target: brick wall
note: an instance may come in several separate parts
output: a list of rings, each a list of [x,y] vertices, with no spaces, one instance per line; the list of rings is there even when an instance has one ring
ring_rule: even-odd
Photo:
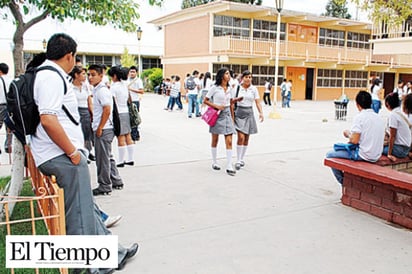
[[[383,184],[377,181],[365,178],[360,176],[345,172],[343,187],[343,195],[341,199],[343,204],[350,206],[368,213],[393,223],[412,229],[412,191],[400,188],[387,184]],[[392,167],[395,169],[412,169],[412,163],[408,163],[406,164],[399,164],[399,167]]]
[[[406,163],[389,164],[384,166],[386,167],[394,169],[401,172],[404,172],[412,174],[412,162],[404,162]]]

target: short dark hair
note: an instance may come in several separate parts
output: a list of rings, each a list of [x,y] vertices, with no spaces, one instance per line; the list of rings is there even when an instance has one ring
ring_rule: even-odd
[[[131,70],[135,70],[137,73],[137,67],[136,66],[132,66],[129,68],[129,72]]]
[[[83,70],[83,68],[79,66],[74,66],[72,70],[69,74],[71,77],[73,81],[75,79],[75,75],[81,73]]]
[[[103,69],[101,65],[95,64],[93,64],[89,66],[88,70],[91,71],[89,70],[94,70],[100,74],[103,74]]]
[[[177,75],[174,76],[175,80],[176,81],[180,81],[180,77]]]
[[[194,70],[192,75],[198,75],[199,73],[199,71],[195,70]]]
[[[363,109],[369,109],[371,108],[372,100],[371,94],[369,92],[362,90],[361,91],[360,90],[356,96],[356,100],[355,98],[357,104]]]
[[[385,105],[391,107],[389,108],[393,109],[400,106],[400,102],[398,93],[394,93],[392,92],[387,95],[386,94],[385,101]]]
[[[74,56],[76,53],[77,48],[77,44],[73,38],[68,35],[64,33],[57,33],[53,35],[52,35],[47,44],[47,49],[46,53],[47,59],[52,60],[58,60],[65,56],[66,54],[70,53]]]
[[[253,74],[248,70],[246,70],[242,72],[242,78],[248,75],[249,75]]]
[[[4,63],[0,63],[0,70],[3,74],[7,74],[9,70],[9,66],[8,65]]]
[[[411,93],[407,95],[406,95],[404,99],[403,101],[402,99],[403,107],[403,111],[407,114],[412,114],[412,93]]]

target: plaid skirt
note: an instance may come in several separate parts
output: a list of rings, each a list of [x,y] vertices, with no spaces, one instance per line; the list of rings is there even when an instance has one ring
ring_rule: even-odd
[[[230,107],[225,107],[225,109],[220,112],[219,116],[215,125],[210,127],[209,132],[213,134],[231,135],[236,133],[232,118],[230,111]]]
[[[235,111],[235,126],[236,130],[248,135],[251,134],[255,134],[258,132],[257,127],[256,121],[254,115],[253,108],[251,107],[244,107],[238,106]]]

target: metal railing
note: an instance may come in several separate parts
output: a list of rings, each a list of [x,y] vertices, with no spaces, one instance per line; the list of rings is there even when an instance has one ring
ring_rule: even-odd
[[[49,235],[65,235],[66,233],[65,215],[64,204],[64,194],[63,190],[57,186],[55,176],[49,177],[43,175],[36,167],[29,147],[26,145],[26,156],[28,168],[30,174],[32,187],[36,196],[19,196],[15,197],[11,196],[0,196],[0,207],[4,207],[4,221],[0,221],[0,226],[5,225],[7,235],[12,235],[12,226],[16,224],[26,223],[30,223],[32,235],[37,235],[36,228],[36,221],[44,221],[47,231]],[[30,210],[30,217],[19,219],[11,219],[9,212],[9,204],[13,203],[28,203]],[[61,268],[59,273],[67,274],[69,270]],[[37,268],[34,273],[40,273]],[[14,269],[11,269],[11,273],[14,274]]]

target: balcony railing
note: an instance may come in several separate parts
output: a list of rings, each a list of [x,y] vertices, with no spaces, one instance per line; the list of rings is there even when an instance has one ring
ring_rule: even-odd
[[[403,21],[402,23],[398,24],[389,24],[384,22],[380,22],[373,25],[372,34],[373,39],[377,40],[382,39],[403,38],[408,37],[412,37],[412,27],[410,23]]]
[[[363,65],[386,64],[392,66],[410,66],[412,59],[411,57],[405,58],[397,58],[387,55],[372,55],[372,50],[368,49],[362,49],[342,47],[336,47],[322,46],[312,43],[293,42],[287,41],[281,41],[279,57],[285,60],[300,60],[310,62],[335,62],[338,64],[359,64]],[[271,59],[275,57],[275,49],[276,45],[275,41],[239,38],[228,36],[223,36],[219,37],[213,37],[212,52],[219,54],[248,55],[251,57],[261,57]]]

